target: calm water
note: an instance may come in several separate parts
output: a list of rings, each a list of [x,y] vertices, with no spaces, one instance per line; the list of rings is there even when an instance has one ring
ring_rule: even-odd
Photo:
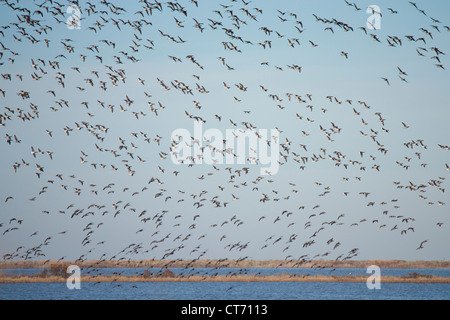
[[[81,290],[69,290],[65,283],[0,284],[0,300],[25,300],[29,299],[38,300],[94,300],[99,299],[106,300],[110,299],[117,300],[325,300],[392,300],[396,299],[431,300],[450,300],[450,284],[415,284],[381,283],[381,290],[369,290],[365,283],[263,282],[191,282],[173,283],[169,282],[127,283],[83,283],[81,278]],[[314,274],[325,274],[344,275],[348,274],[369,276],[364,269],[323,269],[319,270],[307,269],[217,269],[198,268],[189,270],[183,269],[170,269],[178,274],[183,273],[200,274],[253,273],[270,274],[281,273]],[[415,272],[450,277],[450,269],[381,269],[381,275],[393,275],[400,276]],[[96,273],[107,274],[115,273],[130,274],[142,273],[143,269],[100,269]],[[37,270],[1,270],[6,273],[35,273]],[[152,273],[160,270],[152,269]]]
[[[170,268],[176,275],[212,275],[217,274],[221,275],[234,274],[258,274],[263,275],[286,274],[309,275],[328,275],[343,276],[347,275],[362,276],[369,276],[365,268],[340,268],[336,269],[326,268],[321,269],[301,268],[250,268],[246,269],[242,268],[222,268],[218,269],[210,268]],[[152,274],[159,274],[164,269],[156,268],[97,268],[99,269],[81,270],[82,274],[97,275],[141,275],[145,270],[149,270]],[[446,277],[450,277],[450,269],[381,269],[381,275],[390,276],[404,276],[412,273],[416,273]],[[33,274],[40,273],[43,269],[0,269],[0,272],[11,275],[28,274]]]
[[[325,300],[385,300],[406,299],[423,300],[450,300],[450,284],[411,284],[381,283],[381,290],[369,290],[364,283],[320,283],[298,282],[253,282],[248,283],[236,282],[185,282],[181,283],[163,282],[155,282],[153,283],[101,283],[97,284],[91,283],[81,283],[81,290],[69,290],[64,283],[0,284],[0,300],[74,300],[94,300],[98,299],[105,300],[162,300]]]

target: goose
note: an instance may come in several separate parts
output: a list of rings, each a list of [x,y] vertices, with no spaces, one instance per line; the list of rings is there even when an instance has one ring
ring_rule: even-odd
[[[416,250],[423,249],[424,248],[423,245],[429,241],[427,240],[425,240],[421,242],[419,246],[419,247],[416,248]]]
[[[387,8],[391,13],[392,14],[398,14],[398,11],[395,10],[391,8]]]
[[[398,69],[400,74],[407,76],[407,73],[403,71],[400,67],[397,66],[397,70]]]

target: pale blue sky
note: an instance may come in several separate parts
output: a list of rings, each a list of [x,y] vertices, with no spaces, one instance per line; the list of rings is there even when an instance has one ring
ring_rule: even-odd
[[[133,21],[143,17],[134,13],[143,5],[138,2],[110,2],[127,9],[122,15],[88,14],[82,6],[81,30],[70,30],[48,14],[32,16],[53,29],[39,35],[32,26],[19,25],[41,42],[33,45],[12,23],[17,22],[16,14],[3,4],[0,13],[3,28],[0,40],[10,50],[2,50],[0,74],[12,74],[12,81],[0,79],[0,88],[6,91],[5,97],[0,96],[0,113],[11,116],[0,129],[2,137],[17,135],[21,144],[1,142],[0,229],[1,234],[0,255],[15,254],[23,258],[29,249],[33,258],[38,246],[47,259],[107,258],[158,259],[175,250],[168,258],[211,258],[296,259],[300,257],[332,259],[345,257],[354,247],[359,249],[357,259],[449,259],[448,178],[449,151],[440,149],[438,145],[450,146],[448,123],[450,33],[446,29],[450,4],[446,1],[417,1],[417,7],[428,15],[422,14],[407,1],[356,1],[359,11],[342,1],[252,1],[246,6],[240,1],[198,1],[198,8],[190,1],[178,1],[189,13],[173,12],[164,2],[162,13],[154,9],[151,17],[144,17],[153,24],[142,27],[142,34],[120,22],[121,30],[100,18]],[[212,165],[177,166],[160,154],[170,152],[172,131],[182,128],[193,132],[194,122],[185,116],[185,111],[205,119],[204,129],[232,130],[230,119],[242,128],[245,121],[260,129],[280,129],[282,144],[289,140],[289,158],[276,175],[258,181],[259,165]],[[362,31],[369,16],[365,9],[374,3],[382,10],[381,29]],[[30,102],[39,107],[39,119],[24,121],[17,118],[17,107],[29,113]],[[177,80],[189,86],[195,94],[186,95],[172,87],[168,92],[159,85],[157,77],[169,86]],[[113,88],[106,66],[125,71],[126,79]],[[360,161],[362,165],[336,166],[329,156],[336,156],[335,150],[346,156],[341,162]],[[42,73],[32,68],[31,58],[47,73],[38,81],[31,80],[31,73]],[[247,23],[236,28],[222,4]],[[346,31],[335,23],[319,23],[312,15],[351,26],[353,31]],[[84,122],[94,129],[98,125],[109,128],[107,133],[75,128]],[[332,122],[342,130],[329,141],[320,128],[332,132]],[[32,148],[54,152],[52,161],[46,153],[33,158],[30,152]],[[238,175],[230,182],[229,166],[233,171],[248,167],[250,173]],[[408,148],[403,144],[421,139],[428,148]],[[235,35],[254,44],[227,37],[222,27],[234,30]],[[444,53],[437,55],[446,70],[437,68],[433,46]],[[404,187],[411,184],[427,186],[413,191],[396,187],[395,182]],[[234,43],[241,52],[225,50],[222,41]],[[387,37],[398,37],[403,45],[388,46]],[[13,164],[23,160],[30,164],[14,173]],[[75,51],[68,53],[61,42],[68,38]],[[155,115],[148,106],[149,101],[159,108],[159,101],[164,107]],[[185,41],[182,45],[162,36],[159,31]],[[21,90],[30,91],[30,99],[24,100],[16,94]],[[49,61],[60,61],[60,70],[49,69]],[[58,71],[64,74],[64,89],[55,78]],[[304,170],[293,160],[308,157]],[[36,164],[44,167],[41,179],[36,178]],[[407,73],[405,84],[399,77],[398,66]],[[97,33],[90,29],[97,21],[104,25]],[[37,6],[27,3],[18,3],[34,12]],[[376,140],[388,150],[387,154],[380,153]],[[194,17],[205,28],[202,33],[195,26]],[[207,94],[198,93],[196,83],[208,90]],[[247,9],[258,21],[248,18],[241,8]],[[69,107],[58,107],[61,99],[69,101]],[[289,69],[288,65],[300,65],[302,72]],[[135,101],[130,107],[125,104],[126,95]],[[126,164],[131,165],[136,175],[129,176]],[[212,30],[209,19],[222,23]],[[408,41],[407,34],[426,41]],[[225,58],[232,71],[222,64],[218,57]],[[152,177],[159,179],[164,184],[148,183]],[[278,95],[282,102],[273,101],[268,94]],[[100,90],[100,81],[106,81],[107,91]],[[287,38],[300,41],[290,48]],[[98,54],[86,48],[98,44]],[[188,60],[191,54],[203,69]],[[113,41],[116,48],[107,45],[99,40]],[[95,10],[111,10],[99,3]],[[271,48],[257,45],[271,40]],[[248,89],[244,92],[236,87],[240,82]],[[300,95],[307,103],[299,103],[294,95]],[[63,130],[67,126],[73,129],[68,137]],[[220,201],[221,207],[216,209],[211,200]],[[266,36],[261,26],[274,31]],[[259,202],[265,193],[271,201]],[[204,206],[199,209],[193,204],[200,200]],[[369,34],[376,35],[382,43],[375,42]],[[145,49],[150,39],[155,49]],[[323,161],[311,161],[320,155],[325,156]],[[147,114],[136,119],[132,112]],[[92,133],[98,133],[105,140],[99,141]],[[140,60],[134,63],[122,53]],[[180,58],[183,62],[174,62],[168,56]],[[135,252],[121,251],[131,245]],[[423,32],[420,27],[430,31],[433,38]],[[193,100],[199,102],[202,109],[195,108]],[[66,12],[67,4],[62,2],[61,11]],[[115,56],[119,56],[123,64],[116,64]],[[127,150],[122,148],[119,138],[123,139]],[[70,218],[76,209],[83,212]],[[424,249],[416,250],[425,239]],[[381,125],[377,111],[386,123]],[[370,108],[366,108],[357,101],[364,101]],[[13,218],[24,220],[19,226]],[[51,40],[48,49],[43,39]],[[84,80],[93,79],[94,87]],[[389,86],[380,78],[389,78]],[[185,27],[178,27],[174,17]],[[223,81],[232,88],[225,90]],[[5,107],[16,110],[12,115]],[[407,170],[396,163],[410,166]],[[292,93],[292,102],[285,94]],[[107,106],[114,105],[114,114]],[[163,189],[163,196],[154,198]],[[120,113],[121,104],[127,111]],[[88,102],[89,110],[81,103]],[[22,82],[15,75],[23,75]],[[312,239],[314,244],[304,247]]]

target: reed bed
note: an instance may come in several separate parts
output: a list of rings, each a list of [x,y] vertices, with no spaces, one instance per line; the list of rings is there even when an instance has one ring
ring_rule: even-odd
[[[392,269],[397,268],[424,269],[443,268],[450,268],[450,261],[428,261],[420,260],[416,261],[396,260],[348,260],[344,261],[338,260],[312,260],[308,261],[302,260],[242,260],[238,261],[234,260],[215,260],[211,259],[193,260],[161,260],[149,259],[147,260],[129,260],[125,261],[107,260],[98,260],[80,261],[64,262],[68,265],[76,265],[82,268],[184,268],[206,268],[210,267],[215,268],[366,268],[371,265],[376,265],[382,268]],[[60,262],[47,260],[45,261],[18,261],[0,262],[0,269],[29,268],[36,268],[40,269],[47,268]]]
[[[127,276],[123,275],[117,276],[102,275],[96,276],[81,276],[81,282],[109,283],[132,282],[342,282],[365,283],[368,277],[362,276],[350,276],[300,275],[278,274],[276,275],[261,276],[253,275],[224,275],[208,276],[196,275],[186,276],[164,277],[160,276],[146,277],[139,275]],[[406,276],[381,276],[381,283],[450,283],[450,277],[441,277],[415,274]],[[66,282],[67,278],[60,276],[54,276],[52,275],[44,277],[37,275],[7,276],[4,275],[0,277],[0,283],[57,283]]]

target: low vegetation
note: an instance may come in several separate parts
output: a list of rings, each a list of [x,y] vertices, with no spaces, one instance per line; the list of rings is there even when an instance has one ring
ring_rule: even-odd
[[[175,276],[169,269],[165,274],[157,275],[152,275],[146,274],[125,276],[127,275],[90,275],[81,277],[81,282],[92,282],[96,283],[107,282],[111,283],[116,282],[344,282],[365,283],[368,277],[362,276],[345,276],[305,275],[298,275],[282,274],[262,276],[254,275],[201,275]],[[58,275],[51,275],[35,274],[33,275],[9,276],[0,276],[0,283],[50,283],[67,282],[66,276]],[[381,277],[381,283],[450,283],[450,277],[439,277],[430,275],[414,274],[398,277],[390,276],[385,276]]]
[[[76,265],[82,268],[314,268],[318,269],[323,268],[366,268],[372,265],[376,265],[383,269],[394,269],[398,268],[419,269],[433,269],[437,268],[442,269],[450,268],[450,261],[425,261],[421,260],[417,261],[395,260],[348,260],[344,261],[326,260],[314,260],[310,261],[302,260],[265,260],[261,261],[255,260],[213,260],[208,259],[198,260],[160,260],[151,259],[147,260],[93,260],[87,261],[57,262],[48,260],[44,261],[28,261],[0,262],[0,269],[26,269],[30,268],[37,269],[45,269],[58,264],[66,266],[71,265]]]
[[[383,269],[403,268],[414,269],[450,268],[450,262],[444,261],[415,261],[393,260],[343,261],[327,261],[323,260],[309,261],[294,261],[272,260],[261,261],[249,260],[242,261],[226,260],[197,260],[193,261],[169,260],[109,261],[76,261],[72,262],[38,261],[21,261],[0,263],[0,269],[34,268],[40,270],[33,274],[10,275],[0,271],[0,283],[34,283],[65,282],[70,275],[67,271],[68,267],[73,264],[83,269],[82,282],[170,282],[196,282],[200,281],[221,282],[348,282],[367,282],[367,276],[355,275],[338,276],[334,275],[305,275],[281,273],[272,275],[250,274],[240,274],[232,273],[225,275],[177,275],[169,268],[301,268],[311,268],[315,269],[328,268],[366,268],[372,265],[376,265]],[[441,277],[414,272],[404,276],[382,276],[382,283],[450,283],[450,277]],[[145,268],[134,275],[111,274],[109,275],[93,274],[89,272],[101,268]],[[156,268],[160,271],[152,273],[149,268]]]

